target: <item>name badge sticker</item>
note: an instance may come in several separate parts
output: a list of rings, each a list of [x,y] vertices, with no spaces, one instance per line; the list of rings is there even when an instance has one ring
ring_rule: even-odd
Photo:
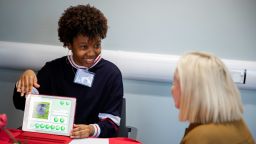
[[[74,83],[80,84],[86,86],[90,87],[92,86],[95,74],[91,72],[87,71],[89,70],[83,69],[78,69],[75,76],[74,81]]]

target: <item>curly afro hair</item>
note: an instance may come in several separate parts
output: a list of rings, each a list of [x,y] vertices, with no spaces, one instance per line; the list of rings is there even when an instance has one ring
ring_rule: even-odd
[[[58,29],[58,33],[59,39],[62,43],[63,41],[63,45],[65,48],[68,44],[72,43],[74,38],[79,35],[83,35],[89,37],[89,39],[93,39],[99,37],[99,38],[104,39],[106,36],[108,28],[107,24],[107,20],[103,13],[101,11],[94,7],[87,4],[88,5],[84,5],[72,6],[65,10],[63,14],[60,18],[58,24],[59,28]]]

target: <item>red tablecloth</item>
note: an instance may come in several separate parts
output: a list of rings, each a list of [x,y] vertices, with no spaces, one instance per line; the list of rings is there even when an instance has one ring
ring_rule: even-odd
[[[68,137],[64,136],[60,136],[56,135],[46,134],[31,132],[25,132],[21,130],[13,129],[8,129],[12,134],[15,138],[23,143],[30,144],[68,144],[72,139]],[[128,138],[123,138],[120,137],[116,138],[109,138],[109,144],[141,144],[141,143],[135,140]],[[10,144],[11,142],[11,141],[8,135],[2,130],[0,132],[0,144]]]

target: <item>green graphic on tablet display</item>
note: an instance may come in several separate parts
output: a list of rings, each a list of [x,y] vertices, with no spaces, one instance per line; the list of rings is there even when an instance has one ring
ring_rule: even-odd
[[[24,114],[22,130],[26,131],[39,132],[43,133],[47,133],[60,135],[64,135],[68,136],[72,128],[74,119],[76,100],[75,98],[65,97],[56,96],[42,95],[35,95],[31,94],[27,96]]]

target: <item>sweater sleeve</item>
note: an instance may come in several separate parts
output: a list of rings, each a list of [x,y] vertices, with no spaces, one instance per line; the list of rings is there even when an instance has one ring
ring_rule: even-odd
[[[110,94],[108,96],[105,100],[107,101],[105,101],[103,109],[100,111],[99,115],[100,121],[98,124],[100,128],[101,131],[99,137],[113,137],[117,136],[119,128],[120,122],[120,118],[122,105],[123,93],[123,85],[122,78],[120,70],[119,73],[114,76],[109,80],[108,87],[106,91],[106,92]]]
[[[25,102],[26,100],[25,96],[22,97],[20,92],[17,92],[16,86],[14,86],[13,97],[13,103],[16,109],[23,110],[24,110],[25,106]]]

